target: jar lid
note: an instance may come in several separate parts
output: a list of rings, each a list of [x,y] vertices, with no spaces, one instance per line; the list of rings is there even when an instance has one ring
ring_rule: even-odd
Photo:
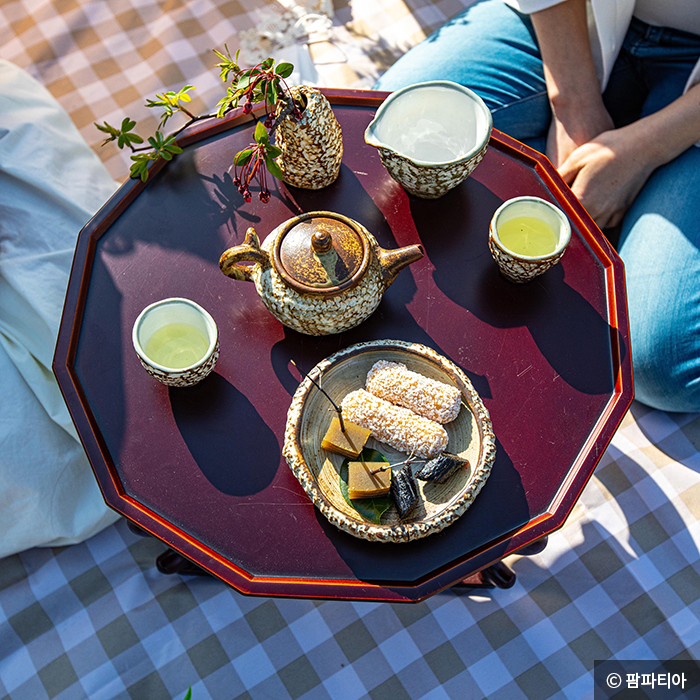
[[[289,286],[302,293],[327,294],[336,294],[354,287],[365,273],[369,259],[369,247],[367,239],[356,222],[344,216],[330,212],[309,212],[296,217],[288,222],[280,233],[273,250],[273,260],[278,273]]]

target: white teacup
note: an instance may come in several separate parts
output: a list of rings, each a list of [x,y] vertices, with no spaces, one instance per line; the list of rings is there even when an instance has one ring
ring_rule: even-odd
[[[481,161],[487,149],[492,126],[491,113],[481,98],[470,89],[450,81],[430,81],[409,86],[392,93],[381,105],[365,133],[365,142],[377,148],[382,162],[392,177],[410,193],[418,197],[431,199],[440,197],[466,179]]]
[[[489,248],[501,272],[508,280],[518,283],[528,282],[558,263],[571,239],[571,228],[568,218],[559,208],[540,198],[529,196],[521,196],[506,201],[497,209],[492,218],[489,230]]]
[[[190,386],[197,383],[211,372],[219,356],[218,329],[211,315],[196,302],[183,298],[168,298],[149,305],[139,314],[133,326],[132,337],[134,348],[142,365],[150,375],[164,384],[181,387]]]

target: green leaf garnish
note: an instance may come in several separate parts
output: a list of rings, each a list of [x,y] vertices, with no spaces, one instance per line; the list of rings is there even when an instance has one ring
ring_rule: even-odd
[[[269,143],[269,138],[267,130],[262,122],[259,121],[256,125],[254,132],[254,140],[258,143]]]
[[[294,68],[293,64],[287,62],[283,62],[278,64],[275,69],[275,73],[283,78],[289,77],[292,73]]]
[[[276,178],[282,180],[284,179],[284,173],[270,155],[265,156],[265,164],[267,168],[268,172]]]
[[[256,176],[261,184],[261,199],[265,204],[271,198],[265,180],[265,170],[278,179],[284,179],[284,174],[274,159],[281,155],[281,150],[269,142],[281,119],[295,104],[285,80],[294,72],[293,64],[286,62],[276,64],[271,56],[254,66],[242,70],[239,64],[240,48],[232,56],[228,46],[224,42],[224,51],[213,50],[219,61],[216,65],[224,82],[230,81],[225,94],[216,105],[216,116],[222,118],[229,112],[243,103],[243,114],[250,114],[252,105],[264,102],[266,120],[270,131],[260,122],[255,126],[253,144],[235,157],[235,166],[244,168],[240,178],[245,189]],[[106,122],[94,126],[105,135],[102,145],[113,143],[120,149],[128,148],[132,150],[130,176],[146,181],[149,175],[149,164],[161,158],[169,161],[183,149],[175,143],[177,135],[201,117],[194,114],[186,107],[193,101],[190,93],[197,88],[189,83],[178,90],[166,90],[145,101],[147,107],[161,109],[160,120],[156,132],[145,140],[135,132],[136,122],[127,116],[123,118],[118,128]],[[164,134],[164,128],[169,119],[180,112],[190,119],[167,138]],[[296,99],[296,106],[303,109],[307,101],[301,96]]]
[[[242,166],[249,162],[251,158],[254,150],[249,148],[242,151],[236,154],[234,158],[234,163],[238,166]]]
[[[350,499],[348,495],[348,466],[350,461],[379,462],[389,463],[381,452],[370,448],[365,448],[357,459],[346,458],[341,465],[340,470],[339,486],[342,494],[347,503],[353,507],[361,515],[375,524],[380,524],[381,517],[393,504],[393,499],[388,496],[360,499]]]

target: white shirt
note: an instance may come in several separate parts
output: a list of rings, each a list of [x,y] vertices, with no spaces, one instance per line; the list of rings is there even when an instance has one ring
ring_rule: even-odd
[[[587,0],[589,24],[589,33],[593,58],[602,88],[605,88],[631,19],[633,15],[646,22],[659,26],[667,26],[700,33],[700,0],[629,0]],[[506,4],[521,12],[529,14],[558,4],[563,0],[503,0]],[[700,59],[693,70],[685,87],[685,91],[700,80]]]

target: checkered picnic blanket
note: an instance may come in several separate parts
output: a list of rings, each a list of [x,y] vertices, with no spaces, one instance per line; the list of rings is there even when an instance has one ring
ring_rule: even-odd
[[[0,561],[0,700],[83,699],[180,700],[191,685],[194,700],[273,699],[394,700],[592,698],[594,659],[697,658],[700,647],[700,531],[700,417],[664,414],[635,403],[568,521],[539,556],[508,560],[519,578],[513,589],[472,591],[451,589],[417,605],[246,598],[215,579],[160,575],[153,561],[165,546],[132,534],[122,520],[83,544],[60,549],[35,549]],[[109,146],[102,149],[93,121],[119,122],[127,113],[148,131],[156,120],[143,106],[146,97],[190,83],[198,87],[194,110],[211,111],[222,94],[212,49],[226,43],[235,51],[239,33],[256,28],[265,12],[289,10],[288,4],[239,0],[0,0],[0,56],[27,69],[54,94],[118,180],[128,174],[128,156]],[[472,0],[335,0],[332,34],[311,47],[323,85],[367,86],[403,52],[469,4]]]
[[[700,454],[700,417],[666,414],[634,404],[564,528],[551,536],[545,552],[533,557],[511,557],[508,561],[519,577],[513,588],[474,591],[449,589],[420,604],[399,604],[278,599],[242,596],[214,578],[159,575],[153,560],[165,547],[156,540],[134,536],[122,521],[82,544],[60,549],[35,549],[0,561],[0,697],[15,700],[71,699],[181,700],[191,685],[193,700],[460,700],[579,699],[593,697],[593,661],[607,659],[697,659],[700,651]]]
[[[291,0],[77,0],[1,0],[0,5],[0,56],[27,70],[53,94],[70,115],[85,139],[98,153],[114,178],[122,181],[128,173],[129,155],[112,144],[100,149],[102,136],[92,124],[104,121],[119,125],[125,115],[137,121],[142,134],[153,133],[159,117],[144,107],[145,100],[164,90],[177,90],[189,83],[197,87],[191,107],[196,114],[210,113],[226,92],[214,66],[219,60],[213,52],[227,44],[232,53],[240,46],[239,36],[256,28],[274,13],[282,15],[298,5]],[[309,46],[322,85],[333,87],[371,87],[377,77],[403,53],[475,0],[335,0],[331,33]]]

